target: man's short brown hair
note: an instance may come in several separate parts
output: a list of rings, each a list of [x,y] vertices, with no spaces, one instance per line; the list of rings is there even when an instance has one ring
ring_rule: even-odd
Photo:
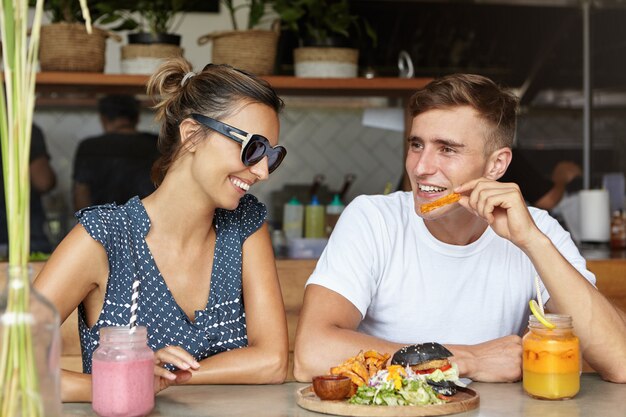
[[[518,106],[518,100],[516,96],[498,85],[488,78],[483,76],[470,74],[452,74],[435,80],[417,92],[410,98],[409,107],[412,117],[433,109],[448,109],[459,106],[469,106],[476,110],[480,117],[487,122],[488,130],[485,145],[485,155],[489,154],[495,150],[505,147],[512,147],[516,128],[516,114]]]

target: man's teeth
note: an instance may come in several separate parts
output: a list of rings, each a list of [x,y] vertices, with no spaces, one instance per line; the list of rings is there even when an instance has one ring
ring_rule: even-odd
[[[231,181],[233,184],[246,191],[248,191],[250,187],[250,185],[241,181],[237,179],[231,179]]]
[[[433,186],[423,185],[419,184],[419,187],[420,191],[427,192],[441,192],[446,190],[446,188],[439,187]]]

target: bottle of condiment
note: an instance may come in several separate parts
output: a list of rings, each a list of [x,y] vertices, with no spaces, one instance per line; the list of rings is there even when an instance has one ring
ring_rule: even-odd
[[[345,207],[341,200],[339,195],[335,194],[330,204],[326,206],[326,217],[325,215],[326,222],[326,226],[325,228],[327,238],[330,236],[341,214]]]
[[[626,212],[619,210],[613,211],[611,222],[611,226],[610,245],[611,249],[626,249]]]
[[[316,195],[313,195],[310,204],[307,205],[305,209],[305,238],[325,238],[325,213],[324,206],[320,204]]]
[[[154,354],[147,344],[147,329],[138,325],[132,333],[127,327],[105,327],[100,329],[100,345],[93,354],[92,363],[92,408],[100,417],[120,417],[141,416],[149,414],[154,406]]]
[[[283,227],[284,234],[287,239],[302,238],[303,234],[304,212],[304,207],[294,195],[283,207]]]
[[[275,258],[282,258],[287,256],[287,243],[284,231],[279,229],[277,229],[272,231],[271,238]]]
[[[557,327],[550,329],[541,324],[532,314],[529,319],[529,331],[523,338],[523,387],[526,393],[532,397],[540,399],[557,400],[571,398],[577,394],[580,388],[581,356],[578,337],[573,333],[572,321],[571,316],[547,314],[546,318]]]

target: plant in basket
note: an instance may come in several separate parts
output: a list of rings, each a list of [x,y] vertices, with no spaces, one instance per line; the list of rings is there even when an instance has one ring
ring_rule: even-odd
[[[94,27],[91,33],[87,33],[85,26],[85,20],[78,0],[43,0],[43,8],[51,24],[41,26],[40,53],[40,66],[43,71],[69,71],[104,72],[106,40],[109,36],[118,41],[122,40],[119,36],[100,28]],[[106,0],[87,0],[92,20],[95,25],[109,25],[118,22],[117,26],[111,28],[111,30],[118,30],[129,29],[123,25],[121,13]],[[36,0],[29,0],[30,5],[34,6]]]
[[[220,0],[229,13],[233,30],[213,32],[199,37],[198,44],[203,45],[212,41],[212,62],[216,64],[226,64],[259,75],[269,75],[273,73],[275,62],[276,52],[280,28],[276,19],[267,19],[273,0],[247,0],[243,2],[236,2],[232,0]],[[238,29],[242,26],[238,23],[237,16],[241,10],[247,11],[247,22],[246,29]],[[264,24],[272,29],[261,29]]]
[[[365,34],[374,48],[377,42],[377,35],[368,22],[360,16],[351,13],[348,0],[273,0],[273,7],[281,19],[283,29],[293,32],[298,37],[299,47],[294,50],[295,76],[304,77],[353,77],[357,76],[358,60],[358,50],[354,44],[354,40],[362,40]]]
[[[180,35],[173,33],[180,24],[182,13],[184,13],[192,0],[116,0],[112,3],[118,3],[113,6],[119,10],[126,10],[121,12],[124,17],[123,23],[126,29],[134,31],[127,36],[130,44],[151,44],[156,43],[180,46]]]
[[[181,22],[182,15],[195,0],[109,0],[109,7],[116,9],[121,17],[118,26],[131,31],[128,35],[128,44],[123,46],[121,50],[121,69],[123,73],[140,74],[149,74],[153,72],[163,59],[182,55],[184,50],[180,47],[181,35],[173,33]]]

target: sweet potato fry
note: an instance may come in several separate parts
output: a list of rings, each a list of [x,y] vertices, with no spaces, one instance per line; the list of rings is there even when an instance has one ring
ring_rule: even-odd
[[[360,386],[366,384],[366,381],[361,378],[360,376],[355,373],[351,371],[346,371],[341,374],[350,378],[352,382],[358,386]]]
[[[361,377],[366,383],[369,379],[369,373],[364,363],[357,361],[355,361],[352,365],[351,370]]]
[[[379,361],[377,359],[373,358],[367,358],[366,361],[366,366],[368,370],[369,377],[371,377],[374,375],[381,369],[379,365]]]
[[[386,363],[390,356],[389,353],[382,354],[374,350],[369,350],[365,352],[361,350],[356,356],[348,358],[342,363],[336,366],[330,368],[330,375],[340,375],[349,377],[353,383],[353,387],[355,392],[357,387],[368,383],[370,377],[374,375],[381,369],[386,368]]]
[[[457,193],[452,193],[434,201],[420,205],[420,210],[423,215],[424,214],[441,207],[455,202],[459,201],[461,195]]]
[[[364,357],[367,359],[374,358],[380,360],[382,360],[384,356],[378,352],[374,350],[369,350],[364,353]]]
[[[333,375],[342,375],[343,372],[350,371],[351,369],[351,365],[349,364],[345,364],[345,363],[338,366],[330,368],[330,374]]]

